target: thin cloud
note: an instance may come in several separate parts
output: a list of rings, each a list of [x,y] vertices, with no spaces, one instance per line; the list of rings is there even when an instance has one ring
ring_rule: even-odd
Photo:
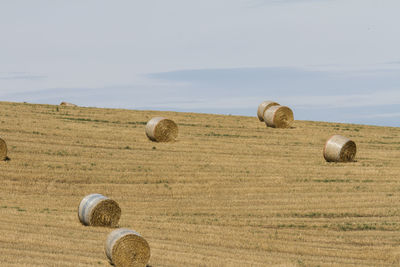
[[[252,0],[247,3],[248,5],[248,7],[259,7],[267,5],[271,5],[288,4],[298,4],[302,3],[315,2],[319,3],[323,2],[334,1],[332,0]]]
[[[392,113],[385,113],[377,114],[363,115],[359,117],[361,118],[366,118],[364,119],[375,118],[400,118],[400,112],[394,112]]]
[[[400,89],[400,70],[382,70],[342,71],[320,71],[296,68],[277,67],[279,68],[239,68],[187,70],[149,74],[147,77],[156,81],[168,81],[172,83],[187,83],[186,91],[191,91],[193,96],[200,96],[207,93],[215,96],[225,96],[227,95],[241,97],[246,96],[250,93],[257,96],[268,95],[273,95],[281,97],[300,96],[321,96],[344,95],[362,95],[375,92],[394,91]]]
[[[0,80],[42,80],[47,78],[47,76],[41,75],[37,75],[31,74],[24,72],[11,72],[7,73],[0,73]]]
[[[393,65],[400,65],[400,61],[388,61],[390,62],[386,62],[386,64]]]
[[[358,72],[352,71],[319,71],[304,69],[279,67],[281,68],[241,68],[186,70],[148,74],[140,82],[123,85],[113,85],[102,87],[74,87],[43,89],[27,92],[0,92],[3,100],[12,101],[26,101],[36,103],[58,104],[62,101],[67,101],[83,106],[90,106],[116,108],[165,110],[242,115],[253,116],[256,108],[261,101],[270,99],[290,107],[295,111],[296,119],[305,120],[313,120],[375,124],[381,124],[399,126],[398,117],[378,114],[394,114],[400,111],[400,70],[363,70]],[[376,115],[368,120],[369,115]]]

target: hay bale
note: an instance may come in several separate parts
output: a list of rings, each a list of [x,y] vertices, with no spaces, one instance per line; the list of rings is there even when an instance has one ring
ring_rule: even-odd
[[[6,142],[2,139],[0,137],[0,160],[7,160],[8,156],[7,158],[7,146]]]
[[[354,160],[356,153],[356,144],[351,140],[346,137],[339,135],[334,135],[329,138],[325,144],[323,152],[324,157],[327,162],[349,162]]]
[[[173,121],[169,119],[162,117],[154,117],[146,124],[145,131],[148,138],[153,141],[160,142],[164,142],[175,141],[178,135],[178,128],[177,124]]]
[[[60,105],[63,106],[78,107],[76,106],[78,105],[74,104],[67,102],[61,102]]]
[[[258,119],[262,122],[264,121],[264,117],[263,117],[266,110],[270,107],[277,105],[279,105],[278,103],[271,101],[263,101],[258,107],[257,113]]]
[[[116,266],[120,266],[124,267],[127,266],[144,267],[148,262],[150,258],[150,248],[147,242],[140,234],[135,231],[127,229],[122,228],[113,231],[108,235],[105,246],[105,252],[110,262]]]
[[[84,197],[80,203],[78,210],[78,216],[81,223],[85,225],[92,226],[97,226],[116,227],[120,218],[121,214],[121,210],[117,202],[104,196],[100,194],[91,194]]]
[[[289,128],[293,122],[294,118],[292,110],[288,107],[284,106],[277,105],[270,107],[264,112],[264,120],[267,126],[277,128]]]

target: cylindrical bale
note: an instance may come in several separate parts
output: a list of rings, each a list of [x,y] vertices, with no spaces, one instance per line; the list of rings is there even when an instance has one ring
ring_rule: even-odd
[[[81,201],[78,210],[78,216],[81,223],[88,226],[94,226],[117,227],[121,214],[121,210],[117,202],[104,196],[100,194],[91,194],[84,197]]]
[[[285,106],[276,105],[267,109],[264,113],[264,120],[267,126],[277,128],[289,128],[293,122],[294,120],[294,116],[292,111],[289,107]]]
[[[339,135],[334,135],[329,138],[325,144],[323,152],[323,156],[327,162],[349,162],[354,160],[356,153],[356,143],[346,137]]]
[[[62,106],[77,107],[77,105],[72,103],[66,102],[61,102],[60,105]]]
[[[264,113],[269,107],[279,105],[279,104],[273,101],[263,101],[258,107],[257,114],[258,118],[262,123],[264,120]]]
[[[166,142],[175,141],[178,135],[178,128],[177,124],[173,121],[169,119],[162,117],[154,117],[146,124],[145,131],[148,138],[153,141],[158,142]]]
[[[150,258],[150,248],[148,243],[140,234],[133,230],[122,228],[113,231],[108,235],[105,246],[105,252],[108,258],[111,263],[118,267],[126,267],[130,266],[139,267],[144,267],[148,262]]]
[[[7,145],[5,141],[1,138],[0,139],[0,160],[6,160],[7,158]]]

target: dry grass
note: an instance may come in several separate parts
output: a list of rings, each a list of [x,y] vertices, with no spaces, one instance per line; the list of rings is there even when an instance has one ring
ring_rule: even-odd
[[[399,177],[400,129],[396,128],[303,121],[295,121],[292,129],[279,129],[267,128],[254,117],[226,116],[185,113],[162,112],[178,123],[180,141],[173,143],[156,143],[149,141],[144,132],[146,122],[161,112],[119,110],[8,103],[1,102],[0,107],[0,134],[7,142],[10,161],[1,161],[0,214],[0,261],[6,266],[109,266],[104,250],[104,242],[111,229],[98,227],[85,227],[79,222],[76,212],[82,196],[95,192],[108,196],[118,202],[122,210],[119,226],[138,231],[149,243],[151,250],[150,265],[155,266],[332,266],[398,266],[400,262],[400,208],[400,182]],[[322,152],[325,142],[333,134],[341,134],[357,142],[357,162],[343,164],[325,162]]]
[[[6,142],[2,139],[0,137],[0,161],[8,159],[7,158],[7,146]]]

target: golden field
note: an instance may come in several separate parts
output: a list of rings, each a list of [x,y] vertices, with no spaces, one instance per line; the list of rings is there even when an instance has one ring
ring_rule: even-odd
[[[0,102],[0,135],[7,143],[10,160],[0,162],[1,177],[0,198],[0,266],[110,266],[103,251],[107,234],[113,229],[98,227],[88,227],[81,225],[77,217],[77,207],[84,196],[91,193],[100,193],[117,201],[123,211],[119,226],[134,229],[145,237],[151,248],[150,266],[154,267],[163,266],[400,266],[400,128],[305,121],[295,121],[292,129],[268,129],[255,117],[149,111],[70,107]],[[327,163],[321,155],[325,142],[332,134],[341,134],[355,141],[357,145],[356,163]],[[148,140],[144,131],[145,123],[154,116],[162,115],[174,120],[179,126],[178,141],[173,143],[155,143]]]

